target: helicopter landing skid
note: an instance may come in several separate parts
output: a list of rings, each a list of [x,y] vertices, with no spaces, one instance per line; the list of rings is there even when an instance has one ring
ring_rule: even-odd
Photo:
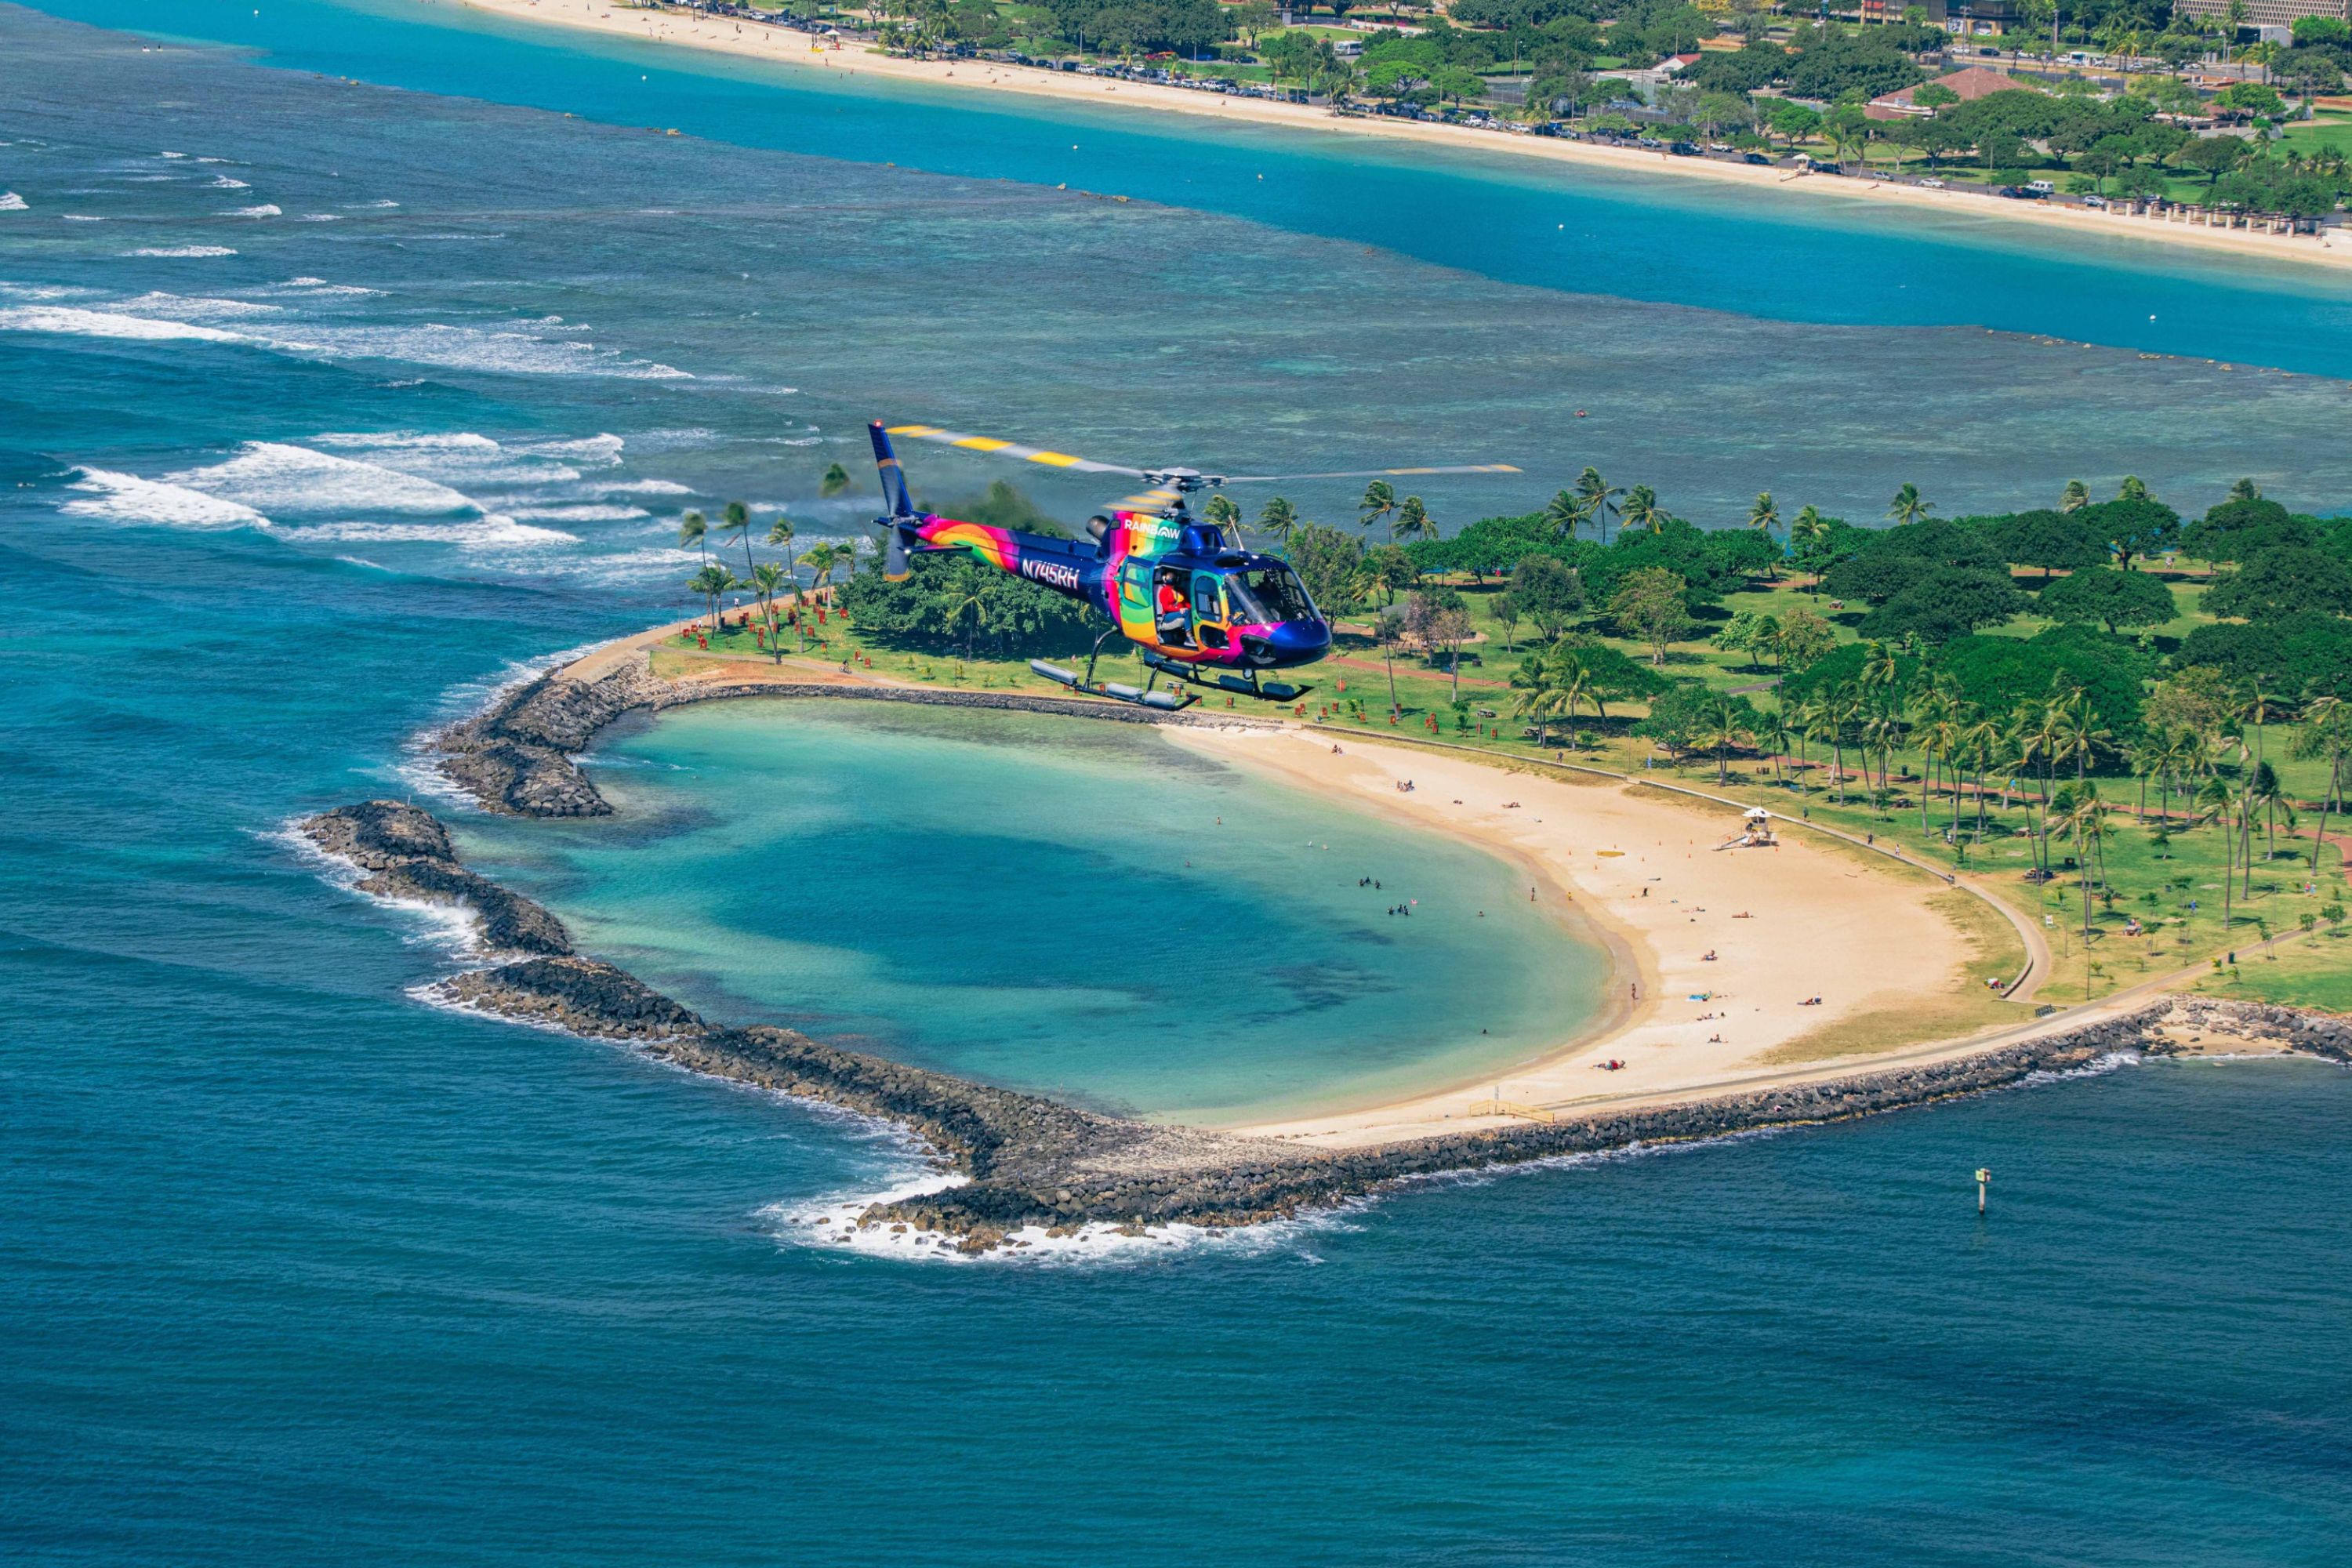
[[[1202,674],[1193,668],[1147,651],[1141,657],[1145,665],[1157,672],[1213,690],[1221,690],[1278,703],[1294,703],[1313,690],[1313,687],[1283,682],[1262,682],[1254,669],[1247,677],[1221,673],[1213,678]]]
[[[1097,639],[1084,676],[1041,659],[1028,661],[1034,673],[1079,692],[1102,696],[1165,712],[1179,711],[1201,700],[1197,696],[1155,689],[1160,671],[1157,666],[1146,687],[1139,689],[1122,683],[1095,680],[1094,674],[1102,644],[1118,630],[1114,628]]]

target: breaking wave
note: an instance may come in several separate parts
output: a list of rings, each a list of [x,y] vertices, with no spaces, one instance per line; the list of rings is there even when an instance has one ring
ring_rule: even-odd
[[[152,480],[100,468],[80,468],[68,488],[82,494],[59,509],[68,515],[111,521],[201,529],[268,527],[268,518],[249,507],[166,480]]]

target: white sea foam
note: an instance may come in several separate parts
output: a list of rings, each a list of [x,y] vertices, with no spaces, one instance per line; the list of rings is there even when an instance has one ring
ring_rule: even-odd
[[[104,217],[96,215],[65,214],[60,216],[62,221],[83,223],[97,223],[107,221]]]
[[[496,453],[503,449],[497,440],[471,432],[438,433],[404,430],[376,433],[356,432],[326,432],[312,437],[317,444],[340,447],[357,447],[381,451],[415,449],[428,450],[463,450]]]
[[[341,221],[340,215],[331,214],[310,213],[299,215],[291,221],[302,223],[328,223]]]
[[[473,521],[441,523],[385,523],[347,521],[278,529],[280,535],[289,542],[445,542],[473,548],[507,547],[541,547],[578,542],[577,536],[561,531],[525,524],[501,514],[489,514]]]
[[[268,526],[268,517],[251,508],[171,482],[147,479],[127,474],[87,467],[79,468],[68,488],[82,494],[59,509],[68,515],[126,523],[141,523],[185,528],[212,529]]]
[[[585,557],[566,564],[565,571],[569,576],[594,584],[621,584],[664,577],[684,570],[691,559],[679,553],[673,546]]]
[[[469,907],[392,896],[363,890],[359,886],[366,873],[349,860],[323,850],[299,829],[299,816],[286,819],[275,828],[257,833],[264,840],[282,847],[331,885],[385,909],[398,910],[414,918],[417,926],[403,939],[414,945],[431,946],[456,958],[471,963],[492,955],[482,942],[478,918]]]
[[[217,174],[208,184],[210,188],[235,190],[250,189],[248,183],[235,178],[225,174]]]
[[[282,216],[282,209],[274,204],[264,204],[257,205],[228,210],[221,216],[257,218]]]
[[[691,487],[667,480],[656,479],[646,479],[602,484],[597,487],[600,493],[610,495],[626,494],[689,496],[697,493]]]
[[[204,321],[243,319],[282,313],[279,306],[249,300],[200,296],[191,297],[156,291],[116,303],[114,309],[124,313],[178,321]]]
[[[159,153],[158,156],[169,160],[179,160],[185,159],[188,155],[184,153],[178,152],[166,151]]]
[[[1306,1217],[1232,1228],[1174,1225],[1138,1227],[1089,1223],[1058,1237],[1034,1225],[1010,1233],[997,1248],[975,1254],[960,1251],[953,1237],[890,1223],[860,1225],[858,1219],[869,1206],[952,1190],[968,1179],[921,1166],[909,1157],[879,1190],[772,1205],[758,1212],[780,1243],[908,1262],[1044,1267],[1132,1266],[1212,1250],[1244,1257],[1291,1249],[1307,1262],[1321,1261],[1303,1245],[1315,1234],[1354,1230],[1359,1205],[1347,1205]]]
[[[483,509],[467,496],[446,486],[386,467],[282,443],[255,441],[222,464],[168,476],[170,481],[240,502],[274,516],[391,512],[439,517],[481,513]]]
[[[243,335],[190,322],[132,316],[119,312],[56,306],[26,306],[0,309],[0,329],[113,339],[154,341],[190,340],[241,344],[252,341]]]
[[[635,433],[626,438],[633,448],[641,452],[653,452],[700,448],[716,444],[720,438],[716,431],[701,427],[682,427],[678,428],[661,428]]]
[[[401,205],[398,201],[387,199],[380,199],[356,205],[356,208],[368,209],[390,209],[398,208]]]
[[[12,191],[0,191],[0,211],[21,211],[27,210],[28,205],[22,196]]]
[[[516,449],[534,455],[558,457],[572,461],[611,465],[619,463],[625,446],[624,437],[607,433],[577,439],[553,439],[519,444]]]
[[[167,258],[231,257],[238,253],[234,248],[216,246],[193,246],[142,247],[122,253],[127,257],[141,258]]]
[[[360,297],[382,297],[385,291],[352,285],[339,285],[316,277],[300,276],[272,286],[273,291],[298,291],[310,296]]]
[[[519,520],[557,522],[607,522],[634,521],[649,517],[650,513],[643,509],[631,506],[586,503],[509,508],[509,515]]]
[[[310,342],[303,345],[281,344],[339,358],[383,358],[449,369],[526,375],[587,375],[635,380],[693,379],[688,373],[650,362],[632,360],[583,343],[548,341],[528,333],[432,323],[417,326],[385,325],[350,327],[306,323],[300,330]]]

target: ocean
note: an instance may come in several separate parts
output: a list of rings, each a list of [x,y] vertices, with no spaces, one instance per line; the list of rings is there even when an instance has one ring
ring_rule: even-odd
[[[355,899],[292,846],[285,825],[370,795],[430,796],[421,731],[566,649],[682,609],[688,559],[670,544],[680,509],[738,498],[844,537],[874,503],[817,494],[825,464],[855,468],[866,417],[917,418],[1034,438],[1114,460],[1352,468],[1378,460],[1514,460],[1527,475],[1431,486],[1440,523],[1526,508],[1589,461],[1714,524],[1774,492],[1862,519],[1906,479],[1960,512],[2137,473],[2186,505],[2246,472],[2300,506],[2342,505],[2351,336],[2335,279],[1720,203],[1490,160],[768,79],[472,23],[447,8],[110,1],[0,8],[0,1551],[15,1563],[2335,1563],[2350,1537],[2352,1076],[2306,1061],[2142,1064],[1855,1124],[1403,1187],[1345,1212],[1253,1230],[921,1265],[811,1241],[789,1222],[923,1176],[886,1129],[689,1077],[614,1048],[435,1010],[409,993],[464,962],[448,923]],[[513,826],[460,822],[584,923],[630,915],[626,835],[688,874],[723,858],[730,831],[791,850],[788,801],[692,810],[694,790],[782,765],[714,713],[614,740],[599,776],[669,814],[508,840]],[[887,1016],[836,1019],[843,1031],[1108,1100],[1186,1109],[1280,1099],[1212,1051],[1171,1079],[955,1026],[899,973]],[[631,938],[713,1008],[759,1001],[812,1016],[850,995],[783,986],[661,919]],[[887,910],[838,909],[801,932],[705,907],[740,934],[825,940],[848,977],[902,966]],[[1045,738],[981,776],[1034,780],[1043,800],[1116,787],[1126,763]],[[1345,884],[1288,907],[1286,937],[1322,952],[1349,941]],[[950,732],[790,742],[909,747],[884,775],[982,739]],[[914,471],[936,502],[998,471],[927,449]],[[1083,481],[1008,475],[1067,516],[1100,500]],[[807,861],[814,905],[856,895],[854,859]],[[1295,493],[1308,515],[1349,515],[1339,487]],[[1097,917],[1054,878],[1055,925]],[[1995,1171],[1991,1214],[1975,1215],[1969,1171]],[[962,828],[944,811],[913,823],[929,843]]]

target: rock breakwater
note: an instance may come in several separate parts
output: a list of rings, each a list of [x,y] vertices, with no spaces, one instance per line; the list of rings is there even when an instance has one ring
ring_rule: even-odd
[[[316,846],[361,868],[362,890],[465,905],[478,915],[486,946],[519,956],[440,983],[446,999],[489,1014],[622,1042],[684,1068],[886,1119],[910,1129],[964,1184],[871,1207],[859,1224],[907,1224],[951,1235],[968,1250],[988,1249],[1024,1226],[1062,1230],[1086,1224],[1234,1226],[1293,1216],[1415,1177],[1861,1117],[2010,1086],[2037,1075],[2084,1068],[2120,1050],[2163,1051],[2181,1026],[2278,1040],[2338,1061],[2352,1061],[2352,1023],[2290,1010],[2168,997],[2131,1012],[1946,1061],[1891,1068],[1685,1103],[1594,1111],[1549,1123],[1524,1121],[1362,1150],[1333,1150],[1124,1119],[831,1046],[784,1027],[716,1026],[614,966],[577,953],[554,915],[461,865],[444,825],[418,807],[373,800],[309,818],[300,828]]]

